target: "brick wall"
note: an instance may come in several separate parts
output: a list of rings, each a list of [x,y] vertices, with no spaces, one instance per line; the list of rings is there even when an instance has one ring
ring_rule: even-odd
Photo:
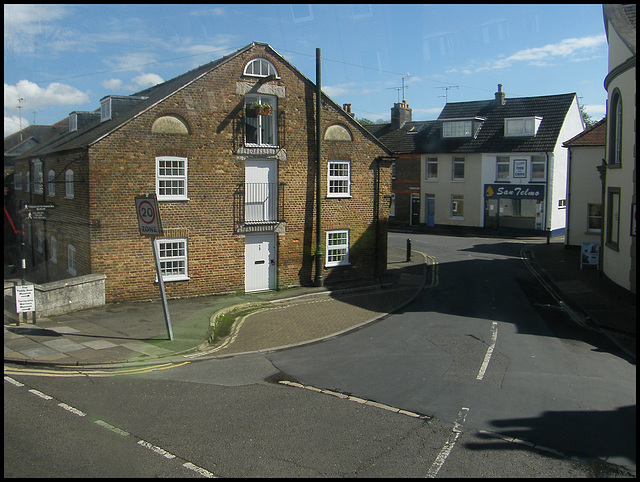
[[[173,94],[89,147],[86,156],[72,161],[78,172],[77,197],[69,203],[61,201],[58,250],[60,264],[62,240],[77,237],[78,274],[101,273],[106,274],[105,295],[107,302],[141,299],[155,299],[159,297],[150,239],[140,236],[135,208],[135,196],[155,193],[156,156],[174,155],[188,158],[188,201],[158,202],[166,237],[179,237],[188,239],[188,281],[165,282],[168,297],[192,296],[244,290],[244,237],[236,232],[232,207],[234,190],[244,179],[244,157],[238,154],[237,117],[243,113],[244,94],[239,92],[238,83],[253,83],[257,80],[242,76],[245,64],[253,58],[264,57],[274,64],[281,78],[268,84],[284,87],[285,96],[278,99],[278,110],[286,120],[278,131],[287,153],[278,162],[278,183],[285,183],[284,214],[286,229],[278,237],[278,288],[311,284],[314,276],[315,222],[315,89],[306,79],[260,44],[229,59],[191,84]],[[323,104],[323,132],[335,122],[344,125],[353,137],[353,142],[329,141],[323,143],[322,176],[323,195],[322,204],[323,252],[325,230],[349,228],[351,240],[351,266],[344,268],[325,268],[324,277],[329,282],[380,275],[380,266],[386,267],[386,222],[388,214],[391,175],[389,163],[382,163],[380,179],[376,179],[377,159],[389,154],[349,120],[349,116],[330,101]],[[351,161],[352,199],[330,199],[326,197],[327,161],[335,159]],[[189,129],[188,135],[151,133],[152,125],[158,118],[167,115],[177,115]],[[51,159],[58,169],[71,158]],[[375,204],[383,221],[375,225]],[[381,193],[375,195],[376,181]]]

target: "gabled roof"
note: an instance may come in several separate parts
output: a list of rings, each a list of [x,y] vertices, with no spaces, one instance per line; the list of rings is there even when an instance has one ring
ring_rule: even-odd
[[[576,93],[545,96],[514,98],[506,98],[504,104],[491,100],[447,103],[436,121],[418,122],[407,122],[402,128],[395,131],[390,131],[390,124],[367,126],[371,133],[375,132],[379,139],[395,153],[474,153],[497,152],[548,152],[554,149],[569,109],[576,98]],[[483,118],[477,137],[457,138],[443,138],[442,133],[443,122],[447,120]],[[543,118],[535,136],[509,137],[504,136],[504,120],[510,118],[535,116]],[[412,126],[417,132],[411,131]]]
[[[563,147],[568,147],[605,146],[606,142],[606,118],[603,119],[574,137],[563,143]]]
[[[31,157],[51,153],[88,147],[176,92],[184,88],[205,74],[217,68],[232,58],[256,46],[264,47],[286,64],[308,82],[313,83],[302,74],[298,70],[266,43],[255,42],[229,55],[203,65],[165,82],[138,92],[129,96],[120,96],[130,98],[140,98],[137,102],[132,103],[132,107],[124,113],[105,121],[93,124],[74,132],[66,131],[57,136],[51,137],[45,142],[30,150],[21,157]],[[388,150],[378,139],[363,128],[359,123],[349,116],[336,104],[323,93],[323,99],[329,102],[355,126],[361,129],[363,133],[382,148]]]

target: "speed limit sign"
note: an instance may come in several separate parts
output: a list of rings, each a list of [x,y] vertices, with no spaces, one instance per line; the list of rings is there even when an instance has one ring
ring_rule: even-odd
[[[162,226],[158,209],[158,205],[156,195],[150,196],[138,196],[135,198],[136,202],[136,210],[139,224],[140,234],[144,236],[162,236]]]

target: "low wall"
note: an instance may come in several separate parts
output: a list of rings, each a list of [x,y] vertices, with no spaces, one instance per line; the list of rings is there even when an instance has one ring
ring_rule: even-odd
[[[43,284],[34,284],[34,288],[36,311],[36,318],[53,316],[105,305],[105,284],[106,274],[91,274]],[[5,311],[17,316],[15,302],[15,291],[14,286],[21,283],[16,280],[5,280],[4,287]]]

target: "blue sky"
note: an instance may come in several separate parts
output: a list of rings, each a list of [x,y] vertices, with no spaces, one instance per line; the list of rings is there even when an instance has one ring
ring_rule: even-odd
[[[596,121],[605,115],[606,92],[602,85],[607,72],[607,48],[601,4],[573,5],[417,5],[359,4],[171,5],[4,5],[4,122],[6,136],[31,124],[53,124],[75,110],[97,110],[101,98],[109,94],[128,95],[171,78],[255,42],[266,42],[314,83],[316,78],[316,48],[321,48],[322,90],[340,105],[349,102],[356,117],[389,122],[391,106],[402,99],[401,87],[404,78],[404,97],[412,108],[414,120],[435,120],[446,102],[492,99],[500,82],[508,98],[577,92],[580,103]]]

